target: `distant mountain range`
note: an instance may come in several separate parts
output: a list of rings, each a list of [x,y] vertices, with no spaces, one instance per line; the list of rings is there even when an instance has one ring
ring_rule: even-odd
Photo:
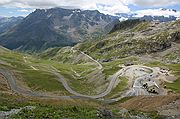
[[[64,47],[62,46],[72,45],[76,43],[84,41],[100,35],[105,33],[104,32],[104,27],[115,20],[117,17],[112,16],[108,15],[105,15],[96,10],[91,10],[93,11],[87,10],[83,11],[79,9],[69,9],[57,8],[54,8],[50,9],[38,9],[33,12],[23,19],[19,24],[0,35],[0,44],[10,49],[28,50],[35,51],[42,50],[51,47],[59,46]]]
[[[144,14],[144,15],[140,17],[139,18],[138,13],[117,13],[116,15],[118,16],[120,21],[128,20],[129,19],[139,19],[149,21],[153,21],[166,22],[175,20],[180,18],[180,16],[174,16],[173,14],[171,15],[164,15],[166,16],[162,15],[161,16],[157,15],[152,15]],[[177,13],[177,10],[171,9],[164,9],[162,8],[157,10],[159,10],[159,12],[166,12]]]
[[[33,12],[26,17],[25,18],[21,17],[9,17],[11,18],[4,17],[0,17],[0,45],[10,49],[14,49],[26,51],[37,51],[46,49],[52,47],[59,47],[70,46],[83,41],[94,39],[102,35],[109,33],[113,29],[115,25],[119,23],[119,20],[122,21],[129,19],[137,19],[151,21],[157,20],[155,21],[165,22],[175,20],[178,18],[175,16],[171,16],[167,17],[163,16],[152,16],[146,15],[139,18],[136,13],[129,13],[131,14],[121,13],[117,14],[117,16],[112,16],[103,14],[96,10],[87,10],[73,9],[53,8],[50,9],[38,9]],[[161,10],[167,10],[166,8]],[[173,12],[177,12],[175,9]]]
[[[166,17],[164,16],[157,16],[145,15],[142,17],[136,17],[135,14],[129,14],[122,13],[118,14],[120,22],[121,21],[122,21],[130,19],[139,19],[149,21],[154,21],[165,22],[172,21],[177,19],[177,17],[173,16]]]

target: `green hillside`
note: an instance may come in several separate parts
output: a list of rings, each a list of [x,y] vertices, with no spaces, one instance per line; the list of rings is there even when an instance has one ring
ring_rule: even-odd
[[[12,114],[9,118],[17,119],[22,118],[31,118],[35,119],[48,118],[57,119],[61,118],[94,119],[110,119],[123,118],[128,119],[132,117],[147,118],[157,119],[166,117],[168,116],[161,116],[160,112],[169,109],[168,105],[174,106],[173,110],[176,114],[180,90],[180,40],[180,20],[165,23],[141,21],[137,20],[129,20],[131,21],[122,22],[116,25],[110,33],[105,36],[98,39],[90,40],[80,43],[72,47],[60,47],[50,48],[41,52],[32,54],[22,53],[22,52],[10,50],[0,46],[0,85],[3,90],[0,90],[0,111],[9,111],[12,109],[21,109],[17,114]],[[145,79],[152,76],[152,72],[159,76],[152,80],[158,81],[159,89],[161,94],[143,95],[129,95],[128,92],[134,89],[134,82],[139,78]],[[14,92],[10,81],[8,77],[12,78],[14,76],[15,78],[15,85],[17,86]],[[12,75],[4,76],[3,71],[9,71]],[[141,94],[145,88],[141,88],[143,89],[137,93]],[[145,103],[141,101],[145,99]],[[139,106],[138,110],[135,106]]]

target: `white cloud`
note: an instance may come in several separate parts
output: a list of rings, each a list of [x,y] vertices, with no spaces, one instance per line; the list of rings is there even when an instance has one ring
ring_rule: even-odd
[[[1,0],[0,3],[1,4],[6,4],[12,1],[10,0]]]
[[[130,12],[130,8],[129,10],[128,6],[124,5],[121,1],[117,0],[114,0],[112,3],[112,0],[106,0],[103,2],[96,2],[96,0],[94,0],[94,2],[95,8],[93,9],[97,9],[101,12],[107,14],[114,15],[116,13],[125,13]]]
[[[29,10],[25,9],[21,9],[16,11],[23,12],[31,12]]]
[[[108,14],[114,15],[116,13],[123,12],[125,13],[130,11],[130,10],[127,5],[123,4],[124,3],[120,1],[122,0],[113,0],[113,3],[112,0],[0,0],[0,6],[9,7],[27,8],[47,8],[56,7],[71,6],[71,8],[75,8],[86,9],[94,10],[96,9],[103,13]]]
[[[132,4],[140,6],[153,7],[159,7],[172,5],[180,3],[180,0],[121,0],[125,3],[128,4]]]
[[[162,8],[158,9],[154,9],[140,10],[135,12],[133,12],[137,14],[136,17],[143,17],[144,15],[159,16],[163,16],[167,17],[172,16],[180,17],[180,12],[178,11],[175,12],[171,10],[162,10]]]
[[[72,8],[76,8],[94,10],[98,10],[103,13],[113,15],[116,13],[126,13],[130,12],[130,8],[128,8],[128,5],[132,4],[134,5],[146,7],[155,7],[159,6],[163,7],[165,6],[172,5],[180,3],[180,0],[0,0],[0,6],[8,7],[12,7],[21,8],[20,12],[28,12],[27,9],[28,8],[34,8],[32,9],[41,8],[48,8],[57,7]],[[145,11],[139,11],[139,15],[144,13],[145,12],[149,14],[152,13],[152,14],[157,14],[161,13],[166,14],[170,14],[168,13],[167,13],[156,11],[156,13],[153,13],[155,12],[151,10],[147,10]]]

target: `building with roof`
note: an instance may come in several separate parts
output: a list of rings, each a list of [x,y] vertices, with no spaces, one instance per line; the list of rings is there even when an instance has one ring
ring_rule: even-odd
[[[148,90],[147,91],[150,93],[153,93],[158,94],[159,92],[159,86],[153,81],[146,81],[148,82],[144,82],[143,85],[144,88]]]

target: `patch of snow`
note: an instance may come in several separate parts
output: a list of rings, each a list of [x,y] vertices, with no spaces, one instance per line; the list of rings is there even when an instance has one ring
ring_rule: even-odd
[[[75,10],[71,12],[75,13],[77,13],[75,12],[79,13],[82,11],[80,10]]]
[[[180,17],[177,17],[176,20],[179,20],[180,18]]]
[[[63,19],[65,20],[69,20],[73,14],[68,15],[70,16],[64,16]]]
[[[81,11],[80,10],[76,11],[80,13]]]
[[[48,18],[52,16],[52,14],[48,14],[47,16]]]
[[[124,21],[128,20],[128,18],[122,17],[118,19],[120,20],[118,21]]]

